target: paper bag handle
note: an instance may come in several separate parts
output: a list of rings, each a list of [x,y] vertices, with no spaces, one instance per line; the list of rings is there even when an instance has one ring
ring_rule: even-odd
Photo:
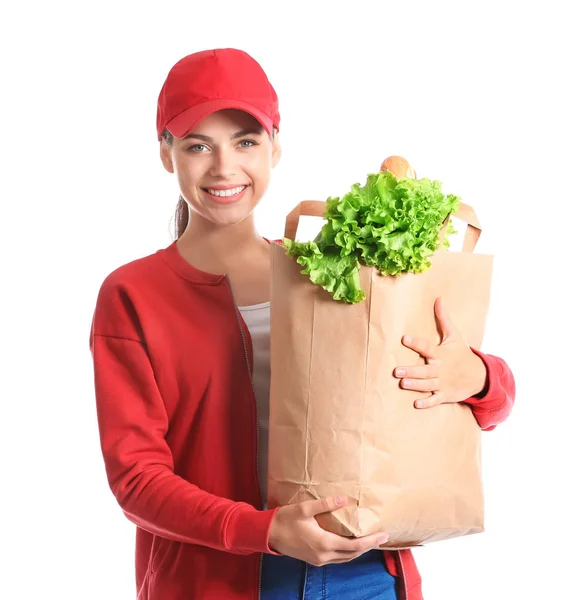
[[[445,226],[447,224],[451,216],[452,216],[459,220],[464,222],[468,225],[463,242],[462,251],[472,253],[475,248],[481,233],[482,229],[475,212],[472,207],[461,202],[458,211],[448,216],[445,222]]]
[[[307,216],[323,217],[326,207],[327,202],[316,200],[305,200],[298,203],[288,214],[286,218],[284,237],[295,241],[300,217]],[[470,206],[461,202],[458,211],[452,214],[452,216],[468,224],[463,243],[462,252],[473,252],[482,230],[474,209]],[[444,223],[443,231],[444,231],[451,215],[449,215]]]
[[[296,205],[287,215],[286,220],[284,237],[295,241],[300,217],[303,216],[308,216],[323,217],[326,206],[326,202],[317,200],[305,200]]]

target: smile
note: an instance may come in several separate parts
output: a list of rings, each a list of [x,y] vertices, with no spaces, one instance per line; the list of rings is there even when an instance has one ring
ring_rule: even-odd
[[[243,185],[227,189],[203,188],[207,198],[211,199],[215,204],[224,205],[228,205],[235,204],[244,197],[249,186],[247,185]]]
[[[234,188],[226,189],[218,189],[206,188],[205,191],[214,196],[219,197],[230,197],[239,194],[249,186],[239,186]]]

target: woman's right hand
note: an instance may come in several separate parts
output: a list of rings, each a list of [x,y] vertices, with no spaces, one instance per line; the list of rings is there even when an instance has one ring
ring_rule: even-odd
[[[299,503],[280,507],[274,516],[269,533],[269,547],[275,552],[295,558],[316,566],[321,566],[326,564],[347,562],[372,549],[376,549],[388,540],[388,535],[385,531],[358,538],[350,538],[331,533],[321,528],[315,518],[316,515],[337,510],[346,504],[345,498],[328,497],[323,499],[306,501]]]

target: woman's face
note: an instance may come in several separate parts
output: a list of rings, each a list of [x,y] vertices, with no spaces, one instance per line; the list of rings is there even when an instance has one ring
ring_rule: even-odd
[[[163,164],[168,171],[176,174],[181,194],[192,210],[215,225],[232,225],[240,222],[251,214],[266,191],[270,178],[271,168],[277,165],[280,155],[280,148],[277,138],[272,139],[256,119],[247,113],[237,110],[222,110],[205,117],[185,138],[175,138],[171,146],[161,140],[161,156]]]

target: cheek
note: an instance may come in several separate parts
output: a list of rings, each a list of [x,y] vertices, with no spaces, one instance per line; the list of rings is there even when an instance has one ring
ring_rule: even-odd
[[[252,169],[252,175],[256,184],[265,187],[269,183],[271,174],[271,155],[270,150],[266,151],[262,150],[261,152],[256,154],[253,158],[252,163],[249,164],[249,169]]]
[[[183,159],[175,162],[176,173],[178,181],[181,186],[189,186],[193,185],[200,177],[196,174],[199,170],[194,162]]]

